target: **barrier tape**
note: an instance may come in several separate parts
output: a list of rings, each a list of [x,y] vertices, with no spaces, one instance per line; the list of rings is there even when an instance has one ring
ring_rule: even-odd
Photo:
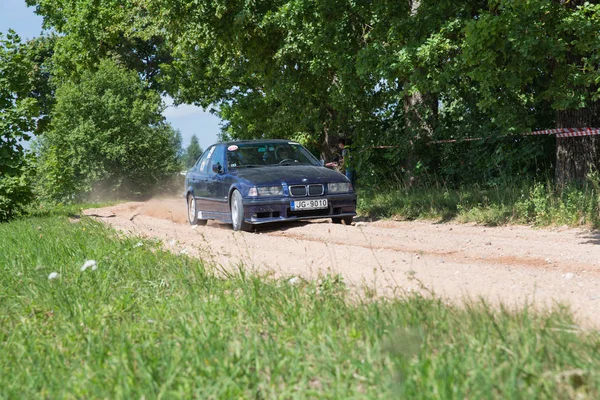
[[[523,133],[519,135],[507,135],[504,137],[517,136],[540,135],[556,135],[557,138],[578,137],[600,135],[600,128],[556,128],[558,129],[553,129],[533,131],[528,133]],[[454,139],[448,140],[441,140],[429,142],[431,144],[449,143],[462,142],[467,142],[486,139],[482,137],[477,138]]]
[[[503,137],[519,136],[538,135],[554,135],[558,138],[578,137],[600,135],[600,128],[560,128],[556,129],[552,129],[533,131],[532,132],[519,134],[502,136]],[[439,144],[463,142],[469,142],[487,139],[483,137],[474,138],[452,139],[432,141],[427,144]],[[384,149],[399,148],[403,146],[371,146],[370,149]]]
[[[561,128],[557,129],[553,129],[535,131],[530,133],[532,135],[551,135],[555,134],[558,138],[571,137],[591,136],[600,134],[600,128]]]

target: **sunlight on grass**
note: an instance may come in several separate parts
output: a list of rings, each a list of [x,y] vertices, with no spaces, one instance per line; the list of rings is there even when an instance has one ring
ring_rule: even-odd
[[[472,302],[462,307],[450,306],[438,299],[418,296],[374,301],[356,301],[339,277],[322,277],[322,282],[271,278],[239,271],[221,279],[203,261],[163,251],[160,243],[134,237],[122,239],[102,225],[85,218],[76,223],[53,213],[49,216],[24,219],[0,225],[0,398],[192,398],[495,398],[599,398],[600,339],[597,333],[577,329],[568,311],[559,308],[550,313],[493,308],[482,302]]]
[[[567,187],[557,191],[550,183],[537,183],[532,185],[524,184],[508,184],[503,187],[451,189],[441,187],[429,188],[392,188],[385,190],[363,190],[359,195],[359,213],[375,218],[421,219],[455,220],[462,222],[472,222],[494,226],[512,223],[519,224],[532,224],[540,226],[557,225],[600,227],[600,190],[592,184],[581,187]]]

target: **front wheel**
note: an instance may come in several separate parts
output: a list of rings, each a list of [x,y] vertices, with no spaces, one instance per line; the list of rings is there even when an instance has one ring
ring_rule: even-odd
[[[251,231],[253,225],[247,224],[244,220],[244,208],[241,194],[238,190],[234,190],[231,196],[231,215],[233,226],[233,231]]]
[[[340,224],[351,225],[353,221],[353,216],[346,216],[344,217],[336,217],[332,218],[332,222],[336,224]]]
[[[196,206],[196,202],[194,196],[190,193],[187,198],[187,210],[188,220],[191,225],[205,225],[207,224],[207,220],[199,220],[197,214]]]

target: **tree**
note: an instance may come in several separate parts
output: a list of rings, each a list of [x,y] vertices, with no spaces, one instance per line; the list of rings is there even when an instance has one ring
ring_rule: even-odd
[[[37,113],[37,103],[35,99],[27,96],[32,87],[30,80],[30,71],[34,68],[27,56],[27,47],[23,45],[14,31],[9,31],[5,38],[0,32],[0,221],[8,220],[18,214],[23,207],[32,199],[31,180],[28,158],[23,146],[23,141],[31,139],[30,132],[35,128],[35,117]]]
[[[32,68],[29,72],[29,80],[31,85],[28,92],[24,95],[35,100],[38,106],[35,129],[34,131],[35,135],[42,135],[50,125],[50,116],[54,103],[54,86],[51,82],[54,66],[53,60],[54,52],[54,47],[59,37],[54,34],[50,34],[29,40],[25,45],[27,48],[27,57]]]
[[[44,18],[44,27],[55,31],[60,35],[56,41],[53,60],[55,67],[53,72],[56,77],[67,80],[78,80],[86,71],[95,69],[101,60],[109,58],[127,68],[138,72],[145,83],[150,87],[160,90],[160,78],[161,68],[173,61],[169,49],[161,32],[147,22],[148,16],[135,0],[107,0],[91,2],[87,0],[26,0],[27,6],[36,6],[36,13]]]
[[[181,131],[178,129],[173,129],[173,133],[171,139],[171,145],[175,152],[175,157],[177,161],[178,166],[185,166],[185,151],[182,146],[183,140]]]
[[[389,152],[379,165],[386,176],[399,175],[399,169],[416,173],[419,166],[458,180],[466,174],[476,175],[464,160],[475,162],[484,177],[533,169],[521,167],[549,148],[544,140],[501,142],[504,136],[539,128],[596,125],[598,95],[600,11],[597,4],[580,0],[465,0],[377,0],[366,2],[342,0],[263,0],[259,1],[129,0],[28,0],[44,18],[45,25],[62,34],[55,47],[56,81],[80,81],[83,72],[96,69],[100,59],[108,58],[137,72],[151,88],[165,91],[178,102],[205,106],[216,105],[224,121],[223,137],[242,139],[272,137],[291,138],[302,142],[326,158],[337,137],[350,137],[362,151],[355,153],[359,165],[368,165],[376,159],[374,145],[388,144],[400,148]],[[557,181],[580,178],[600,154],[595,145],[584,145],[579,151],[566,145],[598,141],[594,137],[578,140],[558,141],[558,170],[573,170],[557,175]],[[435,148],[428,144],[437,139],[458,139],[476,136],[488,139],[481,145]],[[554,155],[545,155],[544,166]]]
[[[228,136],[234,138],[261,137],[285,137],[300,140],[326,156],[340,135],[348,135],[363,115],[369,115],[372,110],[369,106],[377,83],[371,75],[357,76],[354,66],[357,54],[364,40],[365,22],[369,7],[345,1],[316,2],[312,0],[292,1],[275,0],[256,2],[179,2],[177,7],[165,0],[144,1],[144,13],[150,16],[153,25],[163,32],[176,62],[164,68],[165,87],[178,102],[193,103],[206,107],[212,104],[219,105],[219,114],[229,122],[224,126]],[[187,12],[192,7],[195,13]]]
[[[83,198],[94,190],[116,197],[143,195],[166,174],[178,171],[174,140],[175,132],[171,126],[165,123],[161,113],[164,107],[158,93],[148,89],[137,73],[124,69],[110,60],[102,60],[96,72],[90,71],[83,73],[81,83],[66,82],[56,89],[56,104],[52,112],[52,127],[39,141],[40,160],[39,169],[41,177],[40,184],[45,197],[57,201],[74,201]]]
[[[492,111],[495,119],[504,124],[506,132],[521,132],[533,129],[554,128],[596,127],[600,122],[598,111],[600,71],[599,67],[600,55],[598,44],[600,37],[600,5],[582,1],[544,0],[520,2],[503,0],[493,3],[466,27],[466,33],[463,57],[470,77],[480,85],[479,102],[480,107]],[[556,182],[560,184],[572,181],[584,181],[590,167],[600,168],[600,141],[595,138],[568,138],[557,140]]]
[[[191,139],[190,143],[186,149],[184,158],[186,167],[191,168],[203,153],[203,149],[200,147],[198,139],[196,135],[193,135]]]

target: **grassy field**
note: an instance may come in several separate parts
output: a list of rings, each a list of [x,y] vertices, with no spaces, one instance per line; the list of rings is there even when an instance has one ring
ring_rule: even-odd
[[[585,187],[567,187],[559,191],[550,183],[507,183],[501,186],[484,188],[476,186],[460,189],[450,189],[445,187],[411,188],[394,187],[385,189],[366,189],[359,193],[359,210],[361,214],[376,218],[426,219],[455,220],[462,222],[474,222],[493,226],[512,223],[523,224],[532,224],[540,226],[557,225],[582,226],[600,228],[600,188],[595,181],[590,181]]]
[[[69,220],[66,208],[0,225],[0,398],[202,398],[329,398],[336,399],[367,398],[463,399],[600,398],[600,336],[595,331],[583,331],[574,326],[568,310],[559,309],[546,313],[491,308],[481,302],[455,307],[432,297],[415,296],[390,300],[356,300],[338,277],[323,277],[320,281],[291,283],[287,280],[247,273],[243,268],[225,277],[204,262],[162,251],[160,243],[134,238],[120,238],[112,231],[88,219]],[[86,260],[95,260],[97,264],[81,271]]]

